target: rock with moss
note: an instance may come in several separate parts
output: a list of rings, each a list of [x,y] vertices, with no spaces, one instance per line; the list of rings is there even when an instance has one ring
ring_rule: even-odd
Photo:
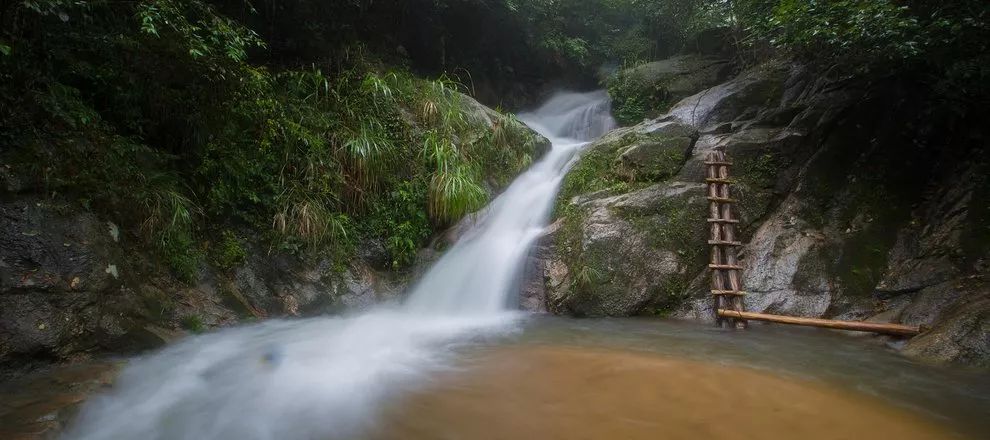
[[[688,54],[640,65],[619,71],[608,82],[608,89],[613,101],[614,113],[618,122],[624,125],[636,124],[644,119],[662,114],[669,106],[683,98],[720,83],[728,78],[734,68],[730,61],[710,56]]]
[[[704,228],[702,207],[705,203],[703,185],[674,182],[667,182],[622,195],[573,202],[554,237],[559,257],[547,263],[548,299],[551,310],[583,316],[624,316],[662,309],[671,302],[670,296],[681,295],[679,287],[687,276],[698,269],[700,254],[695,251],[695,242],[702,239]]]
[[[342,268],[337,268],[330,258],[305,259],[269,248],[245,233],[220,232],[215,243],[200,243],[212,257],[196,268],[191,282],[179,278],[137,232],[119,228],[116,223],[88,211],[72,201],[26,196],[12,197],[0,203],[0,376],[31,370],[51,362],[74,361],[105,353],[133,353],[161,346],[188,332],[196,332],[266,317],[307,316],[353,308],[361,309],[396,297],[403,281],[389,272],[377,270],[360,258]]]

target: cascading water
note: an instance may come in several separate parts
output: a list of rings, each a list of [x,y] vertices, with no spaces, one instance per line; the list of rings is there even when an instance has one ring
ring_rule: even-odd
[[[423,278],[412,293],[407,304],[410,311],[422,313],[489,314],[503,310],[527,251],[543,231],[560,183],[571,161],[580,147],[614,127],[606,92],[593,92],[584,94],[566,93],[557,95],[535,112],[518,115],[520,119],[551,140],[553,146],[546,156],[518,178],[490,205],[475,228],[447,252]]]
[[[443,367],[453,348],[473,338],[511,331],[519,314],[506,309],[508,296],[516,291],[515,281],[527,251],[546,224],[560,182],[579,148],[613,127],[605,92],[558,94],[537,110],[519,118],[552,141],[552,151],[522,175],[487,208],[476,226],[446,253],[418,283],[402,307],[374,311],[350,317],[268,322],[192,338],[144,358],[135,360],[119,376],[112,391],[88,401],[73,426],[66,433],[65,438],[94,440],[139,439],[304,439],[353,438],[373,423],[382,398],[416,385],[416,378]]]

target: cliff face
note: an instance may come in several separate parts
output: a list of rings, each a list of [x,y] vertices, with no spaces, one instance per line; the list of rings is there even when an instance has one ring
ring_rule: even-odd
[[[706,320],[713,319],[706,260],[707,209],[703,181],[703,157],[714,148],[723,147],[736,165],[732,170],[742,237],[747,244],[742,253],[747,310],[814,317],[895,322],[928,326],[930,330],[906,342],[894,341],[906,353],[938,361],[990,366],[990,234],[986,207],[990,199],[985,128],[940,115],[910,83],[892,81],[868,84],[849,80],[833,80],[826,74],[783,62],[762,65],[680,101],[659,117],[612,133],[590,146],[565,182],[554,225],[535,264],[542,267],[547,306],[555,313],[595,316],[655,314]]]

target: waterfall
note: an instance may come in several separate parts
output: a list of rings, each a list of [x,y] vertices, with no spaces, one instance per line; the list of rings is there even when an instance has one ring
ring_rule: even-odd
[[[419,313],[487,314],[503,310],[507,303],[507,296],[516,292],[514,284],[527,252],[546,226],[558,188],[575,153],[590,140],[599,136],[614,127],[607,96],[604,92],[562,93],[555,96],[536,111],[520,115],[520,119],[551,140],[552,148],[547,155],[516,179],[486,210],[479,223],[446,253],[420,281],[410,295],[407,305],[409,311]]]
[[[507,310],[508,296],[518,291],[515,282],[528,250],[546,225],[560,182],[581,146],[614,126],[605,92],[558,94],[534,112],[520,115],[520,119],[551,140],[553,149],[518,178],[488,206],[480,221],[425,274],[400,308],[376,310],[353,316],[271,321],[190,338],[144,358],[135,359],[121,374],[110,391],[89,400],[63,438],[93,440],[256,439],[260,440],[357,438],[373,424],[384,400],[418,384],[426,374],[446,367],[455,347],[476,338],[514,331],[520,313]]]

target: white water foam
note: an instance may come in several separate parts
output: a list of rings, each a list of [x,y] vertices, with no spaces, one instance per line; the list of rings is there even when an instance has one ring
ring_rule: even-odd
[[[63,438],[87,440],[261,439],[272,440],[353,438],[374,423],[382,399],[414,386],[422,376],[443,368],[453,349],[480,337],[490,337],[513,331],[520,314],[507,309],[508,298],[518,290],[518,276],[527,252],[546,225],[559,184],[580,147],[613,127],[605,92],[560,93],[537,110],[519,118],[552,141],[553,149],[509,186],[488,208],[481,221],[443,256],[418,283],[400,309],[382,309],[354,316],[268,322],[191,338],[149,356],[134,360],[121,374],[111,391],[90,399]]]

